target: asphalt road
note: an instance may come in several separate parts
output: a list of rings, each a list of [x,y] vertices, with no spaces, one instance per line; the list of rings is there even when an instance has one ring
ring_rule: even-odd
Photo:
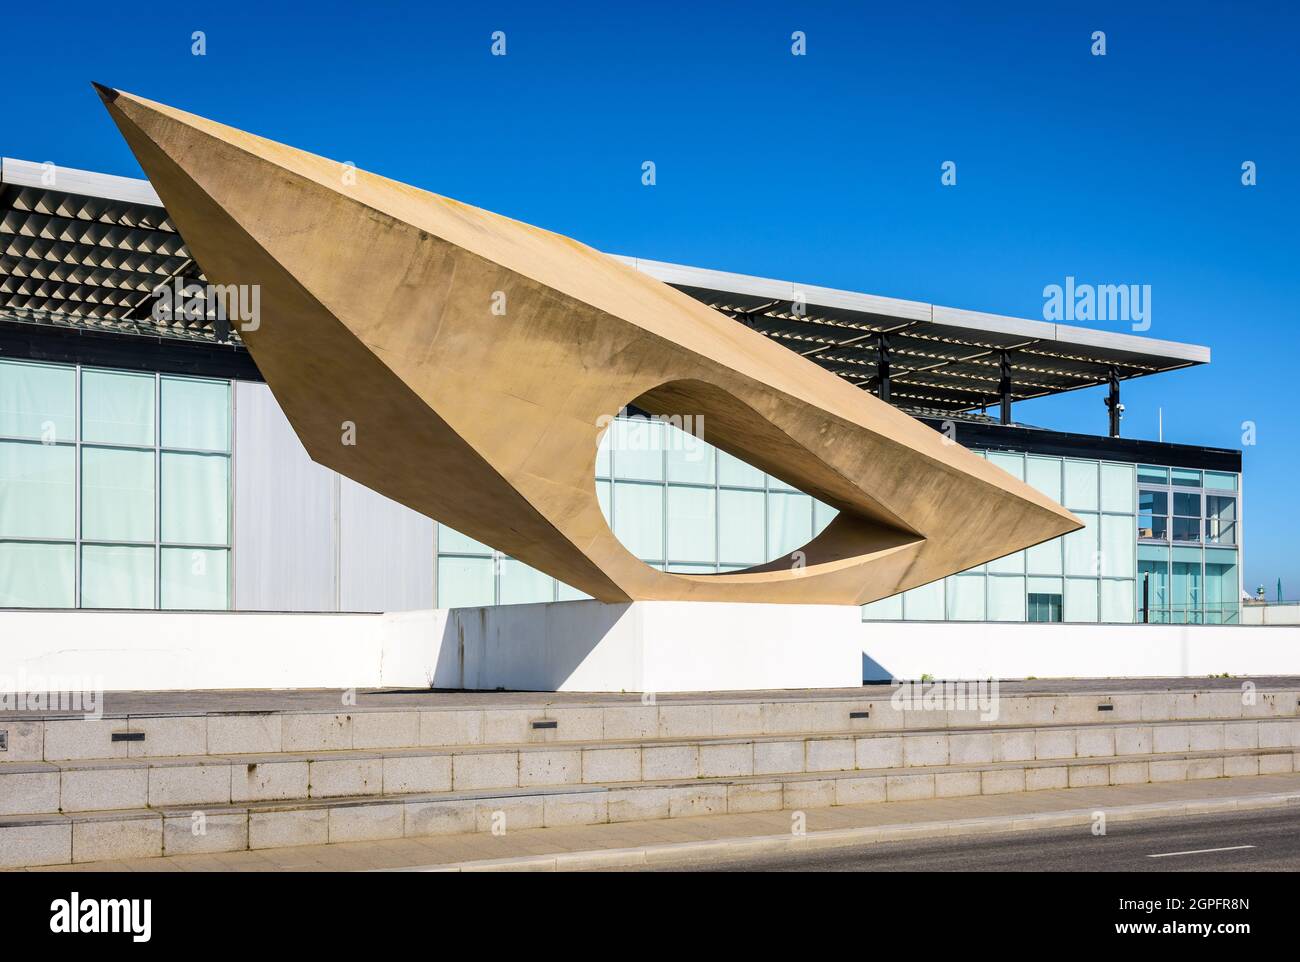
[[[1106,836],[1093,836],[1087,827],[946,839],[897,842],[722,861],[698,862],[659,867],[654,871],[972,872],[1059,871],[1178,872],[1182,871],[1275,872],[1300,870],[1300,807],[1227,815],[1212,815],[1110,823]]]

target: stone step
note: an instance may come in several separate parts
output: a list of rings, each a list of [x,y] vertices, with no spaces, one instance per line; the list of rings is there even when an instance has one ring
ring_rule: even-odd
[[[0,756],[4,762],[390,749],[612,741],[648,738],[695,738],[826,734],[839,732],[914,731],[1041,726],[1297,717],[1300,713],[1300,690],[1257,692],[1251,699],[1236,690],[1004,695],[998,699],[996,718],[979,711],[936,707],[898,708],[887,690],[865,689],[861,698],[734,698],[644,705],[594,702],[573,706],[372,709],[107,715],[101,718],[12,716],[0,722],[8,747]]]
[[[839,732],[798,736],[749,736],[703,739],[661,739],[356,751],[174,756],[0,764],[0,815],[28,815],[192,805],[218,805],[306,798],[403,795],[418,792],[464,791],[851,771],[1129,756],[1183,752],[1265,749],[1300,750],[1300,718],[1153,722],[1144,726],[1121,723],[916,732]]]
[[[0,867],[8,868],[177,854],[211,853],[286,846],[441,835],[730,813],[802,809],[935,798],[1001,794],[1085,786],[1120,785],[1295,772],[1299,753],[1292,749],[1257,749],[1162,753],[956,765],[633,782],[317,799],[305,798],[260,803],[148,808],[0,817]]]

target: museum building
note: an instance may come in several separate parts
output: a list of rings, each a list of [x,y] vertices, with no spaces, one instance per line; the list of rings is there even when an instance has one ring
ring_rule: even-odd
[[[0,607],[360,612],[525,603],[584,597],[580,592],[311,462],[235,331],[202,317],[158,317],[157,293],[206,283],[149,182],[6,159],[0,170]],[[864,607],[864,619],[928,621],[1238,623],[1241,597],[1241,452],[1119,437],[1122,382],[1210,362],[1206,347],[629,258],[620,258],[907,412],[1059,502],[1085,523],[1080,531]],[[698,425],[655,421],[632,409],[612,421],[597,454],[593,483],[615,535],[643,562],[666,570],[696,573],[738,571],[797,550],[831,521],[833,509],[693,436]],[[1011,406],[1019,401],[1099,386],[1109,388],[1110,430],[1098,436],[1015,424]]]

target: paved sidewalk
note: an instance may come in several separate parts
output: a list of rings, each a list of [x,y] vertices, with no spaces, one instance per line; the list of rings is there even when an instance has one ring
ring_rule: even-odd
[[[530,829],[511,832],[335,844],[205,855],[191,855],[35,868],[26,871],[174,871],[571,870],[656,864],[712,857],[733,857],[785,850],[795,846],[844,846],[896,840],[1091,825],[1094,811],[1103,811],[1113,821],[1300,805],[1300,774],[1277,775],[898,802],[807,810],[804,836],[793,833],[794,813],[789,811],[696,817],[563,828]]]

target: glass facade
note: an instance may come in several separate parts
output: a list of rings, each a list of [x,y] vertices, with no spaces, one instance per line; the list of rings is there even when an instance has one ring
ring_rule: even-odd
[[[1068,507],[1086,526],[1079,531],[938,582],[865,606],[863,615],[870,620],[1129,622],[1234,624],[1239,621],[1238,500],[1239,476],[1231,473],[988,451],[983,457]]]
[[[1239,476],[1229,473],[1143,465],[1138,474],[1139,513],[1137,522],[1139,578],[1138,615],[1154,623],[1235,624],[1240,618],[1239,540]]]
[[[228,609],[230,592],[231,390],[229,381],[0,359],[0,607]]]
[[[232,386],[230,381],[52,363],[0,360],[0,607],[222,609],[232,607]],[[1086,525],[1078,532],[864,607],[864,618],[927,621],[1235,623],[1240,619],[1240,477],[1234,473],[991,451],[981,455],[1071,509]],[[648,564],[664,570],[700,574],[737,571],[784,555],[815,537],[834,518],[835,510],[663,421],[633,417],[612,422],[598,451],[594,483],[606,519],[621,542]],[[582,593],[444,526],[437,527],[436,605],[447,607],[581,599]]]
[[[688,573],[714,573],[738,570],[781,556],[803,545],[833,520],[834,510],[668,423],[634,416],[613,421],[597,453],[595,486],[604,514],[620,541],[642,560],[659,569]],[[565,600],[587,596],[440,524],[438,534],[437,605],[445,607]]]
[[[1142,620],[1142,586],[1149,580],[1153,620],[1228,623],[1237,621],[1237,475],[1176,470],[1134,464],[1000,452],[975,452],[1072,510],[1086,525],[1080,531],[864,607],[867,620],[1133,623]],[[707,573],[737,570],[786,554],[820,532],[834,516],[835,510],[663,422],[634,418],[615,421],[601,445],[596,464],[596,488],[607,520],[620,540],[642,560],[663,570]],[[437,604],[444,607],[561,600],[585,596],[445,527],[439,526]],[[1192,527],[1183,526],[1176,560],[1169,553],[1174,545],[1170,511],[1155,511],[1153,478],[1160,478],[1170,507],[1175,484]],[[1152,553],[1152,531],[1165,532],[1166,545],[1162,569]]]

